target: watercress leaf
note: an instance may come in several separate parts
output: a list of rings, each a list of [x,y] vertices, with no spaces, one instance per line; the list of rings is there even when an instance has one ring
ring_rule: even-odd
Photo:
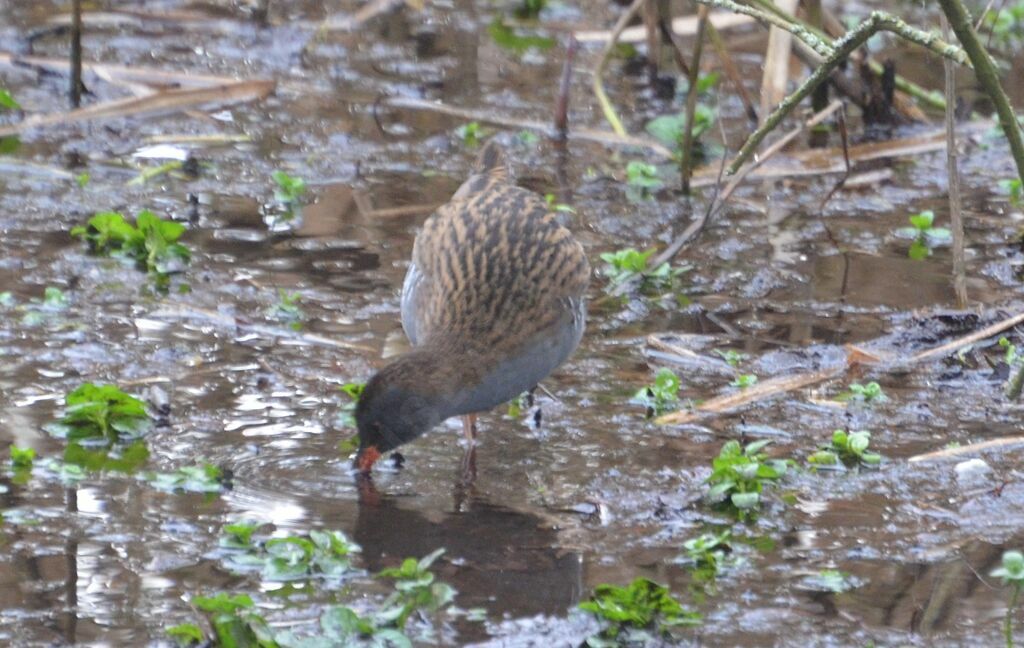
[[[749,510],[757,507],[760,502],[760,494],[756,492],[751,492],[747,493],[733,493],[730,498],[733,505],[740,510]]]

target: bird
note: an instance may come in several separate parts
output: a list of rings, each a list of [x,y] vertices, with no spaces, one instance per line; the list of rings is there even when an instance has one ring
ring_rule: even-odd
[[[472,447],[476,439],[475,415],[508,401],[531,389],[569,358],[582,339],[586,318],[586,292],[592,272],[584,249],[540,195],[514,184],[502,146],[492,138],[481,147],[470,176],[448,201],[427,218],[415,240],[401,295],[401,324],[413,347],[392,360],[368,380],[355,408],[359,445],[353,467],[362,475],[369,475],[375,462],[388,452],[415,439],[450,417],[462,416],[464,432]]]

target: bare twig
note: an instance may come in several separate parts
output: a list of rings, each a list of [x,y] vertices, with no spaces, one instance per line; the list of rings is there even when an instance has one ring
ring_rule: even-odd
[[[689,86],[685,106],[685,121],[682,135],[680,164],[681,190],[684,195],[690,195],[690,175],[692,171],[694,138],[693,131],[698,94],[697,89],[703,45],[704,35],[709,8],[701,5],[698,10],[698,26],[694,48],[692,63],[689,72]]]
[[[82,22],[81,0],[73,0],[72,7],[71,41],[70,50],[70,104],[72,109],[79,108],[81,101],[82,77],[82,51],[81,44]]]
[[[845,103],[844,108],[838,112],[838,122],[844,161],[844,173],[822,200],[818,207],[819,211],[822,210],[834,194],[844,186],[850,176],[851,168],[848,141],[848,133],[845,113]]]
[[[706,26],[706,33],[722,65],[724,71],[732,84],[744,106],[748,117],[755,124],[758,120],[758,112],[744,84],[741,76],[720,34],[718,30],[709,19]]]
[[[965,244],[958,169],[958,156],[955,123],[956,99],[956,87],[955,70],[951,61],[944,59],[946,109],[945,114],[947,167],[948,181],[948,194],[953,244],[952,255],[953,259],[952,270],[953,275],[952,280],[958,307],[962,309],[967,307],[967,296],[965,266]],[[948,41],[949,35],[948,21],[944,14],[941,18],[943,35]]]
[[[680,46],[666,20],[659,20],[658,25],[664,39],[671,44],[673,57],[681,74],[685,76],[689,76],[689,65],[685,62],[685,57]]]
[[[605,47],[602,52],[593,76],[593,90],[603,114],[615,133],[620,136],[626,136],[627,134],[612,104],[605,91],[602,77],[618,38],[629,22],[641,8],[646,0],[633,0],[626,12],[619,18]]]
[[[578,43],[574,36],[570,35],[560,79],[558,99],[556,104],[554,125],[557,138],[564,141],[567,137],[568,129],[568,114],[570,98],[573,64],[576,52],[578,48]]]

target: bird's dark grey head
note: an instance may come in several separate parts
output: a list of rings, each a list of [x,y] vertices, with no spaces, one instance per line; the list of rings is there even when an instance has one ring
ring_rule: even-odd
[[[385,453],[422,435],[447,417],[445,410],[447,401],[432,389],[432,375],[422,372],[427,367],[419,367],[415,352],[400,357],[371,378],[360,397],[355,412],[359,438],[359,450],[356,461],[357,468],[362,472],[368,472],[375,461]]]

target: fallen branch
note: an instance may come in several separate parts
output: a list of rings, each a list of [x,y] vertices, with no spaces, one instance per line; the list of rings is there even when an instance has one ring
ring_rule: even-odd
[[[944,356],[957,351],[969,345],[997,334],[1024,322],[1024,312],[1023,312],[991,325],[985,328],[929,350],[916,354],[909,359],[910,363],[915,363],[933,359]]]
[[[175,112],[202,105],[238,103],[262,99],[271,93],[275,87],[274,81],[238,81],[231,84],[193,89],[168,90],[141,97],[132,97],[104,102],[72,111],[31,116],[18,123],[0,128],[0,136],[14,135],[27,129],[114,117],[147,115],[157,113]]]
[[[846,365],[837,368],[774,378],[756,384],[738,392],[716,397],[705,401],[691,410],[685,409],[664,415],[654,420],[659,424],[679,424],[693,422],[708,414],[723,413],[732,410],[836,377],[845,372]]]
[[[994,439],[965,446],[954,447],[926,453],[913,456],[908,459],[908,462],[914,463],[939,459],[946,459],[960,457],[965,455],[977,453],[981,451],[1013,445],[1024,445],[1024,436],[1014,436]]]

